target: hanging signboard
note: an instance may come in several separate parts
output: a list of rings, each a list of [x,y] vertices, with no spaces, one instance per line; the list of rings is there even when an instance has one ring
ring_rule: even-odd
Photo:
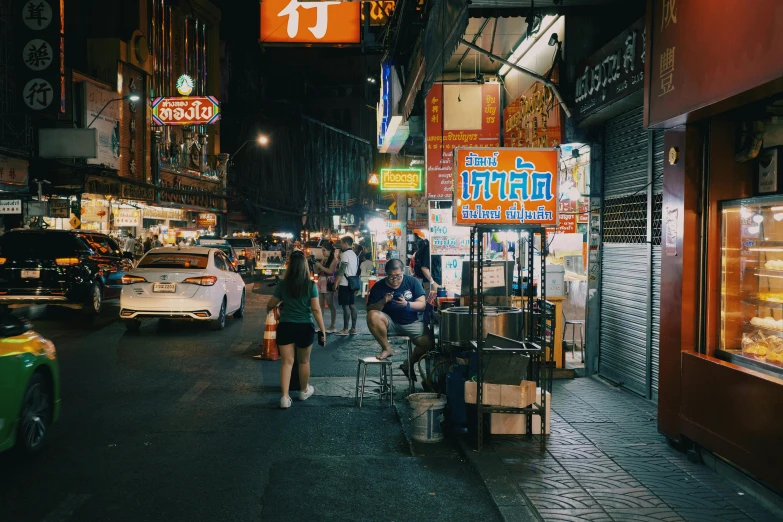
[[[392,16],[395,6],[396,1],[379,0],[377,1],[373,1],[365,2],[370,5],[369,10],[369,14],[370,26],[384,26]],[[363,22],[365,19],[365,14],[362,10],[361,17]]]
[[[399,168],[391,168],[387,169],[381,169],[380,190],[383,191],[409,192],[415,192],[423,190],[423,175],[421,169]]]
[[[196,220],[196,224],[198,228],[206,229],[209,228],[217,226],[217,218],[216,214],[212,213],[199,213]]]
[[[427,176],[426,194],[429,199],[452,199],[452,154],[455,147],[500,147],[501,116],[500,111],[500,84],[487,83],[480,86],[472,85],[434,84],[427,95],[425,105],[425,126],[426,136],[425,161]]]
[[[114,225],[118,227],[138,227],[141,223],[141,213],[138,209],[121,208],[114,210]]]
[[[260,4],[260,43],[295,44],[358,44],[361,40],[361,2],[301,2],[297,0],[263,0]]]
[[[49,217],[56,218],[68,218],[71,212],[70,201],[69,199],[62,199],[64,198],[56,199],[49,199]]]
[[[8,184],[28,186],[28,162],[25,160],[8,157],[0,155],[0,182]]]
[[[157,97],[152,102],[152,114],[153,122],[158,125],[194,125],[213,124],[221,118],[219,101],[214,96],[182,96],[180,97]]]
[[[96,157],[85,159],[88,164],[102,165],[115,170],[120,170],[120,128],[119,121],[120,103],[109,103],[117,97],[116,93],[87,81],[82,82],[84,99],[83,103],[84,113],[84,121],[93,123],[89,126],[95,130],[96,150]]]
[[[560,145],[563,135],[563,129],[560,106],[551,89],[540,82],[536,82],[530,89],[504,109],[504,147],[511,147],[551,148]]]
[[[558,149],[456,148],[454,155],[454,208],[456,225],[533,225],[558,226],[558,202],[556,197],[558,186]]]
[[[0,214],[21,214],[22,210],[21,200],[17,199],[12,200],[0,200]]]
[[[16,83],[21,89],[19,95],[28,110],[38,113],[64,113],[66,109],[64,39],[64,0],[15,0],[9,18],[15,19],[14,41],[18,43],[18,50],[14,53],[19,61],[16,70]]]
[[[397,220],[386,220],[386,232],[387,236],[391,236],[400,237],[402,232],[402,226],[401,221]]]
[[[470,232],[468,228],[454,226],[452,216],[453,211],[450,209],[429,209],[429,216],[430,246],[432,255],[445,255],[450,256],[469,255],[470,251]]]

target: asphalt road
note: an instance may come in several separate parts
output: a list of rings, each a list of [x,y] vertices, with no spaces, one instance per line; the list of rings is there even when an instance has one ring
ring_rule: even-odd
[[[128,333],[116,319],[118,304],[108,302],[101,318],[91,327],[83,326],[76,311],[39,308],[27,310],[37,331],[55,341],[62,373],[62,414],[43,453],[30,460],[11,451],[0,455],[0,522],[173,521],[372,521],[499,520],[498,513],[481,481],[447,442],[412,451],[396,409],[371,401],[358,410],[346,392],[355,369],[356,355],[374,349],[367,335],[336,340],[324,349],[315,349],[312,362],[316,395],[304,403],[295,400],[291,410],[279,410],[278,363],[253,360],[264,332],[264,307],[271,290],[264,282],[248,293],[246,318],[230,320],[224,332],[213,332],[196,323],[145,323],[139,334]]]

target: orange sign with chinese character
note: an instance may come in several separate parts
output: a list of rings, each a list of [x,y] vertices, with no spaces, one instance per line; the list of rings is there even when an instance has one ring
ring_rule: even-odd
[[[297,0],[262,0],[260,6],[260,43],[317,44],[356,44],[361,42],[361,3],[357,2],[344,3],[326,2],[301,2]]]
[[[456,148],[454,152],[454,197],[455,225],[533,225],[558,226],[558,149],[484,148]]]
[[[429,199],[452,199],[452,153],[455,147],[500,147],[500,85],[488,83],[481,86],[481,104],[474,107],[476,111],[481,111],[480,129],[445,130],[444,120],[445,112],[467,110],[467,108],[455,107],[447,107],[444,101],[444,91],[442,83],[433,85],[427,95],[425,104],[426,134],[425,162],[427,170],[427,179],[426,194]]]

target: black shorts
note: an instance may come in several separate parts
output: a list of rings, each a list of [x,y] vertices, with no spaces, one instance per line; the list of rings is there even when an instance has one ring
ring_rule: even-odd
[[[277,346],[281,346],[294,344],[298,348],[307,348],[313,345],[315,330],[311,323],[298,323],[282,322],[278,324],[276,335]]]
[[[351,290],[349,286],[338,286],[338,304],[341,306],[347,306],[355,304],[355,292]]]

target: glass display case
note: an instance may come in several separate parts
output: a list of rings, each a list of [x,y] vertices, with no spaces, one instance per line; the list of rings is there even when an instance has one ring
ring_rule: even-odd
[[[783,375],[783,196],[779,195],[723,202],[721,206],[722,239],[721,258],[721,327],[720,348],[716,354],[720,358],[736,364],[778,376]]]

